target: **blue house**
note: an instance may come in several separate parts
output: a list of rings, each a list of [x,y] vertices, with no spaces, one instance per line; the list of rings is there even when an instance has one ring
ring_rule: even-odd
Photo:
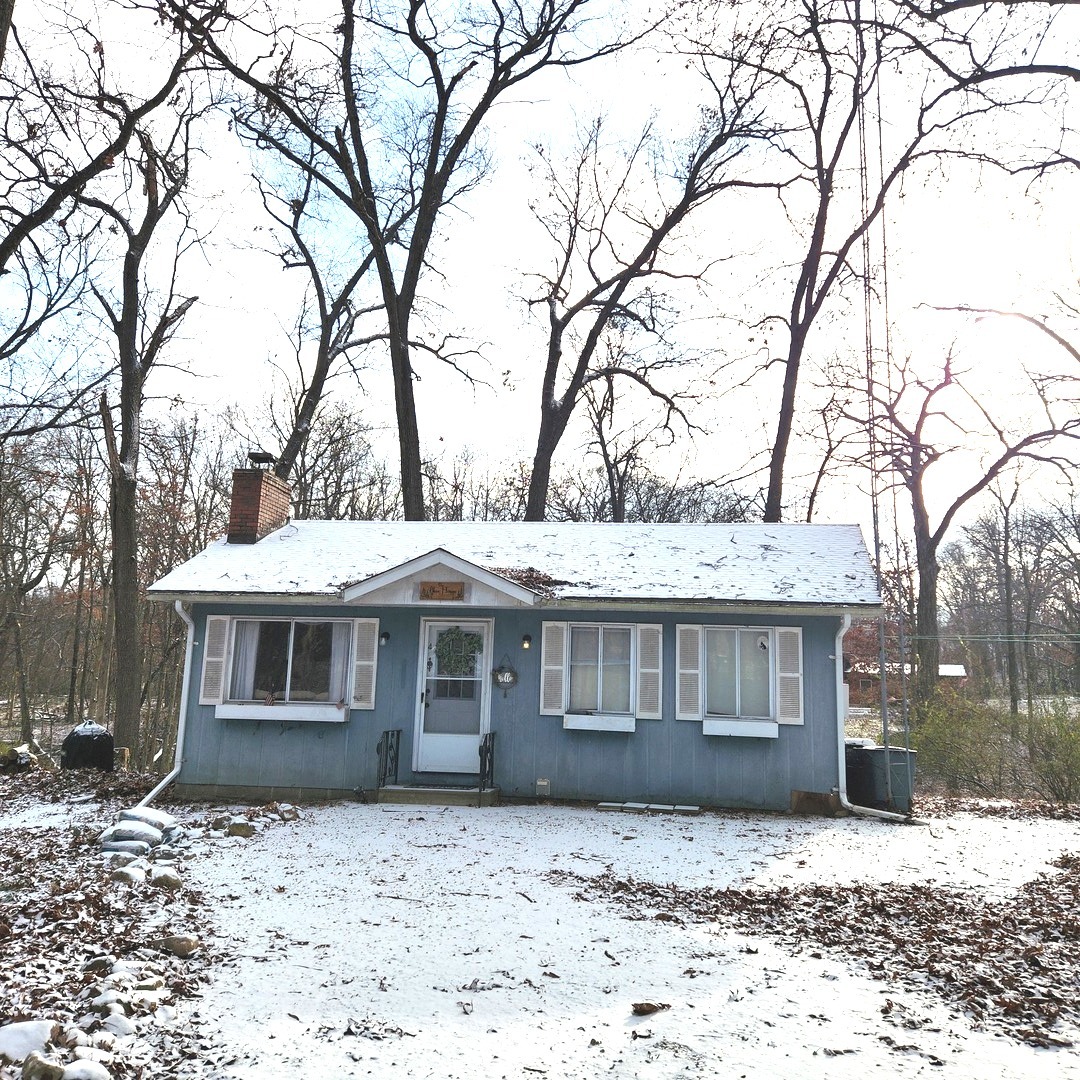
[[[867,550],[858,526],[813,524],[661,525],[594,523],[288,521],[288,485],[266,470],[236,472],[229,534],[150,587],[151,598],[173,602],[190,627],[178,749],[178,791],[194,797],[296,799],[374,794],[388,785],[476,789],[482,762],[491,765],[491,782],[501,796],[784,809],[803,794],[843,792],[843,636],[852,618],[878,614],[881,603]]]

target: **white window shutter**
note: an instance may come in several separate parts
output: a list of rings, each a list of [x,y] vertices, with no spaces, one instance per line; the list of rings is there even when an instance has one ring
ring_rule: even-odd
[[[561,715],[565,712],[566,690],[566,669],[568,624],[564,622],[544,622],[542,627],[541,683],[540,692],[540,715]]]
[[[662,626],[658,624],[639,624],[637,628],[637,690],[636,717],[643,719],[662,719]]]
[[[221,616],[207,616],[205,621],[204,636],[203,662],[199,694],[199,705],[213,705],[220,704],[224,698],[225,668],[228,642],[229,618]]]
[[[781,628],[776,629],[777,643],[777,719],[780,724],[800,724],[804,723],[803,710],[802,628]]]
[[[353,680],[351,704],[354,709],[372,710],[375,706],[375,690],[379,632],[379,619],[355,619],[354,624]]]
[[[702,629],[701,625],[678,625],[676,629],[677,673],[677,692],[676,719],[697,720],[702,719],[702,688],[701,655]]]

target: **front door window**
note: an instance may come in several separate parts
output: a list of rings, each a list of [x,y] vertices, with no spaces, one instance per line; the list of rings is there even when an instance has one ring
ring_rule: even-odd
[[[426,662],[426,694],[423,730],[430,733],[453,734],[478,734],[480,730],[480,662],[483,651],[483,632],[459,625],[433,626],[429,630]]]

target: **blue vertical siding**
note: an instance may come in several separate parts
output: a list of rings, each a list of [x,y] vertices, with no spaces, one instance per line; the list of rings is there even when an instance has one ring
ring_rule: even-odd
[[[541,625],[545,620],[604,621],[596,612],[518,610],[364,609],[234,606],[226,608],[195,607],[196,630],[185,742],[180,783],[195,788],[348,790],[374,788],[377,780],[377,743],[384,729],[400,728],[399,782],[425,784],[466,784],[467,776],[412,773],[421,618],[495,618],[490,668],[507,661],[519,672],[518,685],[507,691],[491,689],[491,730],[495,732],[495,783],[507,797],[533,797],[538,779],[548,779],[552,798],[680,803],[768,809],[788,808],[792,790],[829,792],[838,784],[834,648],[838,617],[765,617],[674,614],[659,620],[654,612],[612,615],[609,621],[663,624],[663,720],[637,720],[635,733],[563,730],[561,717],[539,715],[539,694]],[[391,640],[379,648],[375,710],[351,710],[345,723],[307,723],[215,718],[214,707],[197,704],[206,614],[273,617],[376,618]],[[675,625],[692,621],[711,624],[800,626],[803,631],[804,725],[781,725],[777,739],[703,735],[700,721],[675,720]],[[532,635],[532,649],[521,649],[522,634]]]

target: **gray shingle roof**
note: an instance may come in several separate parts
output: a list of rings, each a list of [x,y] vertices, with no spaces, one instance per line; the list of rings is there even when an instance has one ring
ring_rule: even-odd
[[[649,601],[823,605],[834,607],[873,607],[881,603],[867,550],[858,525],[762,524],[709,525],[548,522],[383,522],[295,521],[253,545],[230,545],[221,539],[150,587],[156,598],[271,597],[336,601],[345,585],[363,581],[440,548],[468,562],[535,589],[548,601],[619,599]]]

